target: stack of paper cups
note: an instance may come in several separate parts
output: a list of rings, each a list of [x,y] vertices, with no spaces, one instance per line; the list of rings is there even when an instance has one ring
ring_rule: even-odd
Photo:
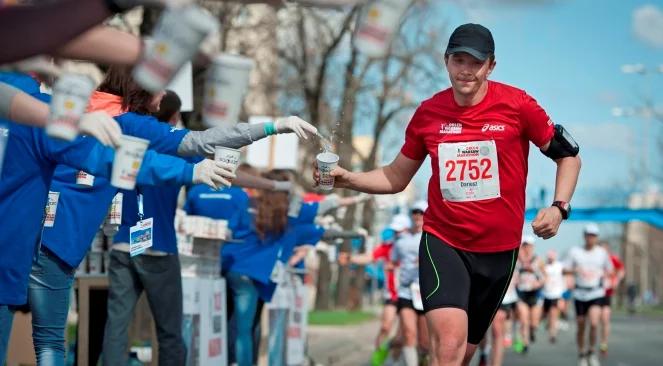
[[[221,54],[215,57],[211,66],[207,73],[204,89],[203,112],[203,122],[209,127],[225,124],[235,124],[238,120],[244,96],[248,90],[250,73],[254,66],[253,60],[240,56],[228,54]]]
[[[238,166],[240,162],[241,152],[240,150],[230,148],[221,146],[216,146],[215,149],[214,161],[221,161],[232,165],[232,172],[235,173]]]
[[[359,51],[369,57],[382,57],[386,55],[392,40],[394,33],[399,25],[400,19],[407,8],[409,1],[401,0],[376,0],[368,6],[366,12],[357,25],[356,32],[355,45]]]
[[[143,158],[149,144],[149,140],[123,135],[120,146],[116,150],[113,165],[111,179],[111,185],[118,188],[130,190],[134,190],[136,183],[136,179],[141,166]]]
[[[106,219],[106,224],[117,225],[121,225],[122,221],[123,194],[122,192],[118,192],[113,199],[108,212]]]
[[[85,112],[89,101],[90,96],[94,89],[94,83],[89,77],[77,74],[64,74],[58,78],[53,87],[53,91],[50,106],[50,114],[46,131],[49,136],[69,141],[71,141],[77,137],[79,128],[78,125],[80,119]]]
[[[334,178],[331,174],[331,171],[336,168],[339,160],[339,156],[333,153],[329,152],[324,152],[317,155],[317,159],[318,169],[320,174],[319,187],[322,190],[332,190],[334,187]]]
[[[218,21],[211,14],[200,7],[194,4],[183,7],[169,8],[164,11],[156,26],[153,39],[147,43],[143,58],[133,70],[133,78],[148,91],[155,92],[163,90],[183,65],[194,57],[204,39],[219,28]]]

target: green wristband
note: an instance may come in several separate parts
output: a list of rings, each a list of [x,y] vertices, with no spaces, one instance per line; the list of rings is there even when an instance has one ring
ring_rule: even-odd
[[[264,128],[265,135],[268,136],[273,135],[277,133],[275,126],[273,122],[267,122],[269,123],[265,123]]]

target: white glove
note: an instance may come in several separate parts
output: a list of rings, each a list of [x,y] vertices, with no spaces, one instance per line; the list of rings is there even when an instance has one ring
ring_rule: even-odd
[[[372,197],[373,196],[368,194],[361,192],[363,193],[360,193],[353,198],[355,198],[355,202],[358,203],[370,200]]]
[[[289,133],[294,132],[300,138],[308,139],[307,134],[309,133],[313,135],[316,135],[318,131],[316,127],[298,117],[294,116],[286,117],[277,118],[274,123],[274,127],[278,133]]]
[[[87,113],[82,116],[79,123],[79,129],[82,134],[93,136],[101,143],[108,146],[112,146],[116,147],[120,145],[122,132],[117,122],[109,115],[105,112],[101,111],[95,111],[93,112]]]
[[[273,189],[275,191],[283,191],[288,192],[292,189],[293,185],[290,181],[273,181],[274,186]]]
[[[232,181],[236,176],[232,171],[233,166],[224,162],[205,159],[194,166],[193,184],[203,183],[215,189],[222,187],[229,187]]]

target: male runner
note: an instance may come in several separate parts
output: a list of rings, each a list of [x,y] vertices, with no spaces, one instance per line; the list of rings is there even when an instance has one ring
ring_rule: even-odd
[[[533,233],[545,239],[555,236],[563,218],[568,217],[571,199],[580,169],[579,148],[568,133],[560,125],[555,125],[536,101],[521,89],[487,80],[495,66],[495,48],[493,38],[489,30],[479,24],[466,24],[457,28],[451,35],[444,60],[452,86],[420,104],[406,130],[405,143],[395,160],[386,166],[367,172],[351,172],[340,167],[331,172],[337,187],[381,194],[397,193],[405,189],[427,156],[431,156],[432,172],[428,194],[429,207],[424,216],[424,230],[419,252],[420,282],[427,322],[431,333],[432,365],[456,365],[468,363],[489,326],[510,281],[520,243],[524,218],[526,175],[530,140],[557,164],[555,195],[552,206],[540,210],[532,223]],[[320,176],[316,168],[313,174],[318,183]]]
[[[578,366],[598,366],[599,362],[594,350],[596,342],[602,302],[605,295],[604,279],[612,270],[612,264],[608,254],[598,243],[599,227],[594,224],[588,224],[584,230],[585,245],[581,247],[575,247],[570,250],[565,265],[565,272],[575,274],[575,288],[574,292],[577,327],[577,344],[579,357]],[[589,343],[585,344],[585,331],[588,316],[590,327],[589,336]]]
[[[563,264],[557,260],[557,254],[555,250],[550,250],[547,254],[545,269],[545,281],[543,289],[543,295],[544,299],[543,306],[543,310],[544,314],[547,318],[547,326],[550,343],[556,343],[558,330],[559,308],[560,303],[565,301],[562,297],[565,290],[565,281],[563,273]]]
[[[534,252],[535,241],[533,236],[527,235],[523,237],[520,251],[516,265],[515,270],[518,275],[518,281],[516,286],[519,299],[517,305],[517,309],[520,322],[520,334],[523,345],[522,353],[526,354],[529,348],[529,344],[535,342],[535,335],[540,321],[542,310],[542,302],[540,296],[540,291],[545,281],[544,263],[540,259]]]
[[[602,355],[606,355],[608,350],[608,340],[610,333],[610,325],[612,296],[625,276],[624,264],[617,255],[612,252],[610,248],[610,244],[606,241],[602,241],[600,244],[608,252],[613,268],[613,270],[606,279],[606,293],[601,305],[601,338],[599,348]]]

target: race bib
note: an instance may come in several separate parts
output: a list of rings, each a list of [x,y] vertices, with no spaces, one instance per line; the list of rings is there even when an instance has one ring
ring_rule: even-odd
[[[459,202],[475,201],[496,198],[500,197],[500,190],[497,151],[495,141],[490,140],[486,141],[476,141],[452,143],[441,143],[438,148],[440,179],[440,185],[443,197],[448,201]]]
[[[578,285],[584,287],[596,287],[600,286],[602,281],[603,271],[589,268],[585,269],[580,269],[578,272]]]
[[[415,282],[410,285],[410,287],[412,298],[413,305],[416,310],[424,311],[423,310],[423,305],[421,293],[419,283]]]
[[[59,198],[59,192],[55,192],[49,191],[47,204],[45,210],[44,224],[42,225],[45,227],[53,227]]]
[[[140,221],[134,226],[130,228],[130,256],[134,256],[142,254],[148,248],[152,247],[153,243],[153,218],[149,218],[144,220]]]

